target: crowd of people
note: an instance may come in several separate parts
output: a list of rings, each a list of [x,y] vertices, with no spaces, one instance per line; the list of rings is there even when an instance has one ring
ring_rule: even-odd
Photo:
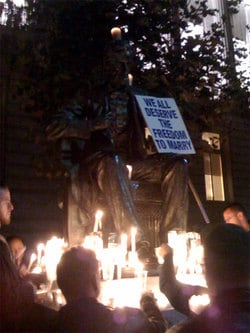
[[[0,239],[0,332],[38,332],[79,333],[132,332],[199,333],[245,333],[250,332],[250,231],[249,224],[244,208],[235,202],[223,210],[224,223],[215,224],[212,229],[204,237],[203,242],[205,254],[205,272],[207,288],[200,286],[193,286],[179,282],[176,278],[173,263],[173,250],[166,244],[161,245],[160,254],[164,259],[164,263],[159,266],[159,287],[162,293],[166,295],[174,310],[180,315],[174,324],[170,322],[164,312],[158,306],[153,294],[145,293],[141,295],[140,304],[140,310],[132,307],[118,308],[111,308],[101,304],[98,300],[100,289],[100,275],[98,262],[93,251],[79,247],[73,247],[64,252],[57,267],[57,282],[66,300],[66,304],[58,311],[37,303],[33,286],[24,278],[27,267],[25,256],[26,247],[20,237],[12,236],[5,239],[1,234]],[[11,215],[14,208],[12,202],[9,188],[1,183],[0,190],[0,226],[7,225],[11,222]],[[210,304],[198,315],[192,312],[189,307],[190,296],[208,293],[210,297]]]

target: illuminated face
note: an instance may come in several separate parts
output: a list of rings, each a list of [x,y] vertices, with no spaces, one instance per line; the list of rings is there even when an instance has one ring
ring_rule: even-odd
[[[237,225],[241,227],[246,231],[250,231],[250,226],[243,212],[239,211],[234,211],[229,208],[225,210],[223,214],[224,220],[227,223],[233,224]]]
[[[228,209],[223,213],[224,221],[227,223],[239,225],[240,223],[240,219],[239,221],[238,214],[239,212],[232,211],[231,209]]]
[[[10,223],[11,219],[11,214],[14,208],[12,203],[11,200],[10,192],[9,190],[5,188],[6,189],[0,189],[0,225],[7,225]]]
[[[13,238],[9,243],[9,246],[13,255],[13,256],[18,262],[18,259],[22,259],[24,253],[25,247],[21,239],[17,238]]]

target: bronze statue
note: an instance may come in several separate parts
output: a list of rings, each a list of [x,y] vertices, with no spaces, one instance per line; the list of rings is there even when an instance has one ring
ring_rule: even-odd
[[[93,101],[85,99],[84,104],[77,99],[65,106],[52,118],[46,128],[46,133],[48,140],[61,140],[65,148],[71,150],[70,158],[63,161],[67,165],[71,178],[73,195],[85,217],[92,223],[100,195],[104,198],[117,233],[128,232],[132,226],[136,226],[138,230],[138,240],[143,239],[143,225],[139,224],[131,190],[131,183],[129,179],[126,164],[132,165],[132,180],[142,180],[151,183],[160,183],[162,191],[162,220],[160,226],[159,242],[164,241],[168,230],[172,228],[186,228],[188,201],[188,186],[187,163],[183,157],[172,155],[160,155],[155,151],[148,154],[147,143],[145,137],[145,125],[134,96],[135,89],[128,85],[128,78],[127,58],[129,54],[127,45],[123,45],[119,39],[111,43],[111,47],[107,48],[107,54],[105,71],[107,79],[107,83],[102,93],[102,97]],[[110,68],[114,68],[112,72],[108,72]]]

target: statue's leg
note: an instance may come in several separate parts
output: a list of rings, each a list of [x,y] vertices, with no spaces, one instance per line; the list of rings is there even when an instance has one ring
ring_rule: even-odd
[[[167,232],[172,229],[177,228],[184,230],[186,230],[188,210],[188,167],[184,158],[180,157],[169,157],[156,155],[158,156],[152,156],[147,159],[142,161],[138,161],[133,164],[133,168],[132,179],[140,181],[144,181],[161,184],[162,196],[162,214],[159,231],[158,240],[159,243],[167,241]]]
[[[179,229],[186,230],[187,225],[188,207],[188,167],[187,163],[185,159],[180,157],[170,160],[170,162],[166,162],[164,170],[162,185],[163,200],[162,211],[162,220],[160,226],[160,235],[159,233],[160,242],[167,242],[167,233],[169,230],[178,228]]]
[[[102,156],[98,164],[97,174],[97,178],[98,184],[104,194],[108,207],[112,216],[115,227],[118,233],[126,232],[127,234],[133,225],[137,228],[137,235],[139,240],[142,231],[139,225],[133,200],[132,195],[131,186],[128,177],[128,171],[125,165],[119,156],[115,154],[107,154]]]
[[[142,160],[133,162],[132,167],[133,167],[132,172],[132,179],[138,181],[142,181],[152,183],[160,183],[162,178],[162,167],[160,159],[152,157]]]
[[[80,173],[75,176],[71,181],[71,188],[72,196],[79,209],[79,223],[88,227],[89,231],[93,228],[94,222],[94,215],[95,211],[94,208],[97,195],[96,191],[89,173],[88,166],[87,164],[85,165],[81,165],[81,169]]]

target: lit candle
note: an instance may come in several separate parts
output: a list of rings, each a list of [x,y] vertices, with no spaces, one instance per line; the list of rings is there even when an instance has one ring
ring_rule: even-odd
[[[102,228],[102,223],[101,219],[103,215],[103,211],[99,210],[98,210],[95,215],[95,219],[94,230],[92,231],[97,232],[99,228],[100,231]]]
[[[29,266],[28,264],[28,269],[26,270],[30,271],[31,268],[33,263],[34,263],[37,257],[35,253],[32,253],[30,259]]]
[[[201,312],[210,302],[210,300],[209,295],[205,294],[201,295],[193,295],[189,300],[189,307],[192,312],[196,314],[202,313]]]
[[[37,265],[40,266],[41,264],[42,252],[44,249],[44,245],[43,243],[39,243],[37,246]]]
[[[111,34],[114,40],[121,40],[121,29],[117,27],[115,27],[111,29]]]
[[[131,230],[131,251],[132,253],[136,252],[136,233],[137,231],[135,227],[132,227]]]
[[[59,261],[64,250],[64,240],[56,237],[55,236],[53,237],[47,241],[45,249],[45,264],[47,276],[48,279],[51,283],[56,280],[56,268]]]
[[[42,269],[41,266],[35,266],[33,270],[32,268],[32,273],[37,274],[38,274],[42,273]]]
[[[127,236],[126,234],[122,234],[121,237],[121,248],[124,253],[128,252],[127,251]]]
[[[101,262],[102,276],[104,280],[113,280],[114,276],[114,268],[115,262],[114,253],[114,249],[111,249],[107,248],[102,250],[102,256],[100,259]]]
[[[86,248],[93,250],[96,254],[97,260],[98,258],[98,261],[101,256],[103,249],[103,241],[101,237],[99,235],[95,234],[91,234],[86,236],[83,243],[82,244],[83,247]]]
[[[130,86],[132,86],[133,82],[133,75],[132,74],[128,74],[129,87]]]
[[[131,179],[132,175],[132,165],[126,165],[126,166],[128,170],[128,178]]]

